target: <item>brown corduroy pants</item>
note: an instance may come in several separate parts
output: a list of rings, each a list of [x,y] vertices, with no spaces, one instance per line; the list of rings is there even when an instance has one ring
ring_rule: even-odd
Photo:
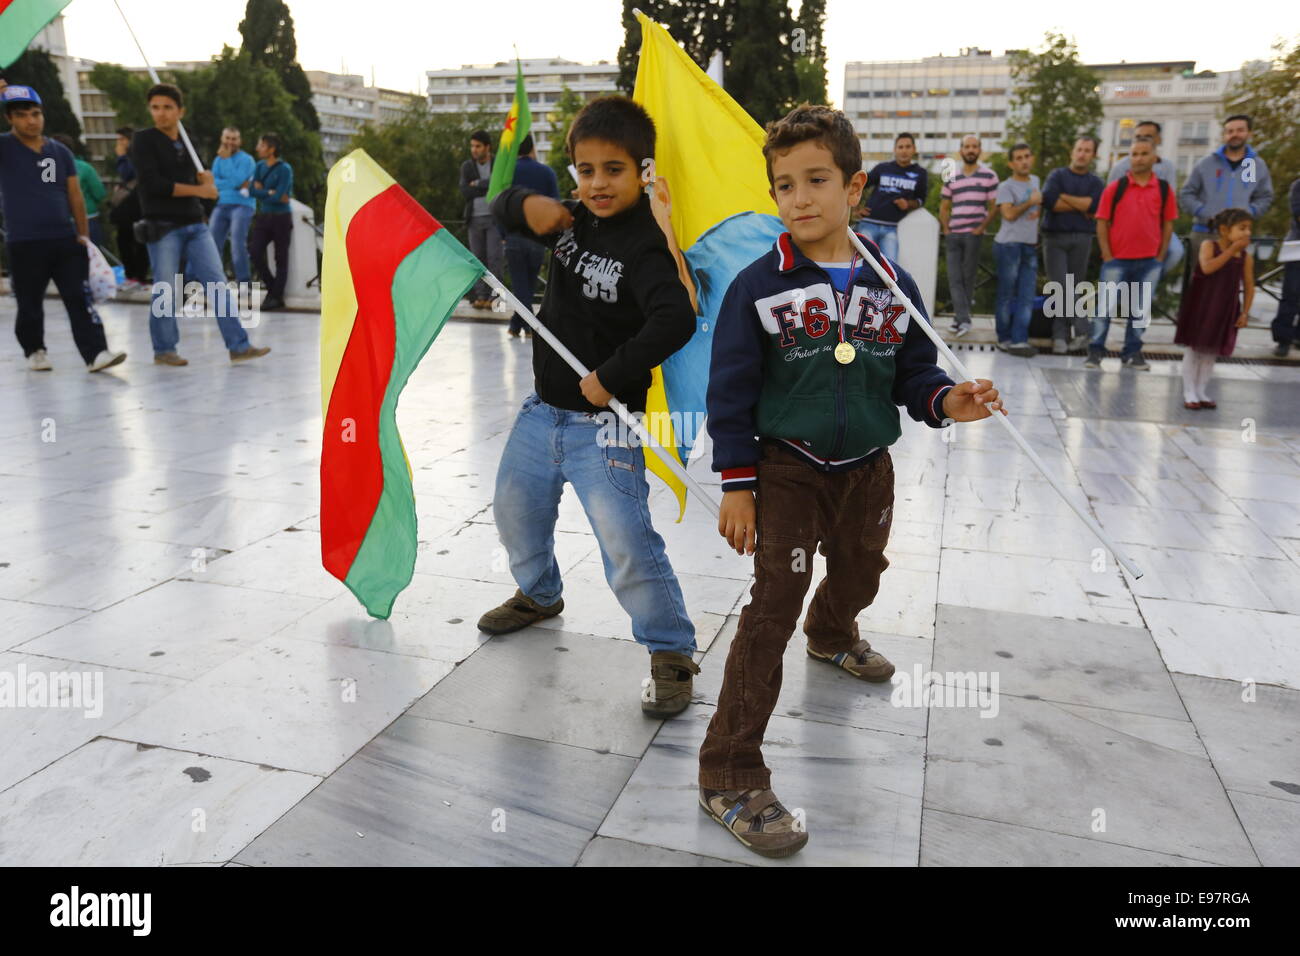
[[[739,790],[770,787],[770,772],[762,760],[761,742],[781,688],[783,655],[798,620],[812,575],[814,548],[826,558],[827,571],[814,596],[804,627],[811,648],[824,655],[848,651],[858,638],[854,620],[874,599],[888,562],[884,553],[892,521],[894,473],[888,450],[857,470],[826,474],[799,460],[792,452],[768,442],[757,470],[755,584],[728,654],[719,702],[700,752],[700,786],[712,789]]]

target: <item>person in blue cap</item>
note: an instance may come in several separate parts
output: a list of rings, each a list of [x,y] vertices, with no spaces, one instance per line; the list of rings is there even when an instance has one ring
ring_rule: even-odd
[[[40,96],[31,86],[7,85],[0,92],[0,100],[12,132],[0,135],[0,208],[3,212],[11,282],[17,302],[15,332],[31,371],[49,371],[52,367],[45,348],[43,297],[52,279],[68,313],[74,340],[89,372],[97,372],[123,362],[127,353],[109,350],[101,319],[93,306],[89,286],[89,227],[72,151],[44,136],[44,117]]]

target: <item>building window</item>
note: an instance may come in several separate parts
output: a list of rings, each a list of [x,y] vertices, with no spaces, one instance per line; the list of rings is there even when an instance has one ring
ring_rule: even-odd
[[[982,95],[991,96],[1001,96],[1006,95],[1007,91],[1006,88],[985,88],[981,90]]]
[[[953,91],[953,95],[958,96],[974,96],[979,94],[979,90],[975,88],[960,88]]]

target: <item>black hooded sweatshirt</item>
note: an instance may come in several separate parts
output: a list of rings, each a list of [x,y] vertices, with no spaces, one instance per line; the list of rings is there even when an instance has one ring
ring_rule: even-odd
[[[565,201],[574,218],[572,227],[559,234],[538,237],[528,228],[523,212],[524,200],[535,192],[525,187],[511,187],[495,198],[490,210],[506,231],[518,233],[552,248],[553,256],[539,319],[589,370],[595,371],[602,385],[633,411],[644,411],[652,370],[688,342],[696,330],[696,317],[663,234],[651,212],[649,197],[643,193],[636,205],[608,218],[597,217],[578,201]],[[544,402],[563,409],[586,412],[600,411],[582,396],[577,373],[539,336],[533,338],[533,367],[536,391]]]

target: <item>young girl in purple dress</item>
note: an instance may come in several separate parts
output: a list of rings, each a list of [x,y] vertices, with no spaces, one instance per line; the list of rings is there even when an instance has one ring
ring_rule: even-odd
[[[1251,241],[1252,217],[1245,209],[1231,208],[1222,211],[1211,220],[1210,226],[1218,238],[1201,244],[1197,262],[1188,289],[1184,292],[1177,319],[1175,343],[1184,346],[1182,369],[1185,396],[1184,407],[1188,409],[1212,409],[1217,406],[1206,390],[1217,357],[1232,355],[1238,329],[1245,327],[1254,292],[1254,262],[1248,248]]]

